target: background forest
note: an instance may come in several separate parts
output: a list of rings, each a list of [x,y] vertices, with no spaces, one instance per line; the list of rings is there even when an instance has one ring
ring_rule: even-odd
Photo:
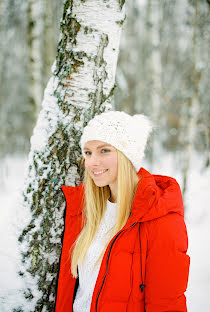
[[[133,0],[126,3],[126,18],[122,30],[115,83],[113,106],[113,110],[122,110],[131,114],[143,113],[151,117],[155,124],[155,131],[150,141],[144,165],[151,173],[171,175],[177,179],[182,189],[185,206],[185,217],[189,238],[189,254],[191,258],[190,276],[187,294],[188,309],[192,312],[208,311],[210,286],[210,271],[209,267],[210,253],[207,249],[208,243],[210,219],[209,205],[210,151],[210,129],[209,82],[210,2],[206,0]],[[16,301],[17,290],[22,283],[15,275],[15,263],[18,258],[18,249],[14,231],[14,219],[19,213],[16,203],[18,194],[24,178],[23,174],[30,149],[30,140],[40,112],[45,89],[51,74],[51,69],[56,55],[59,42],[60,22],[63,10],[63,0],[0,0],[0,210],[0,231],[1,235],[0,256],[0,311],[12,311],[9,305]]]

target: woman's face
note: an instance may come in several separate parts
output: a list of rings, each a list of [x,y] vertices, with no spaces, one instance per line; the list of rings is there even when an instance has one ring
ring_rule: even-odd
[[[118,164],[117,151],[113,146],[107,143],[96,140],[91,141],[87,141],[84,147],[85,159],[85,167],[94,181],[97,186],[102,187],[108,185],[112,188],[116,188],[117,180],[117,168]]]

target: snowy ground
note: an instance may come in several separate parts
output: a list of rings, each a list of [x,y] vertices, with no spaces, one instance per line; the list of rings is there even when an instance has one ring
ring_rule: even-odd
[[[200,173],[201,162],[198,157],[194,156],[192,160],[193,165],[191,170],[186,199],[186,207],[185,218],[187,226],[189,239],[189,246],[188,253],[191,258],[190,274],[189,278],[188,289],[186,293],[188,310],[190,312],[206,312],[210,311],[210,253],[209,245],[210,233],[210,194],[209,190],[210,174],[210,170]],[[18,231],[16,227],[17,220],[22,220],[23,213],[17,209],[18,192],[23,182],[24,170],[27,158],[12,156],[1,163],[0,174],[0,312],[11,312],[11,308],[12,302],[18,301],[19,296],[18,291],[23,283],[16,275],[17,265],[19,261],[18,250],[16,239],[18,235]],[[159,161],[153,168],[151,172],[159,174],[172,175],[181,185],[181,177],[175,165],[174,157],[168,156]],[[145,165],[145,169],[151,169]]]

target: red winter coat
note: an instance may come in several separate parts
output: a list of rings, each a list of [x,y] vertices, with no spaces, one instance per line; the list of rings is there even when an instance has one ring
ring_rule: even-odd
[[[181,192],[178,184],[174,178],[158,175],[152,175],[141,167],[138,174],[142,177],[139,181],[133,203],[130,217],[125,225],[110,241],[103,258],[93,294],[90,312],[173,312],[187,312],[185,292],[187,288],[190,258],[186,253],[188,246],[188,240],[184,217],[184,211]],[[67,261],[69,250],[81,231],[82,206],[81,201],[84,191],[84,187],[82,183],[78,187],[61,186],[67,202],[65,221],[65,228],[58,283],[55,312],[72,312],[74,292],[78,284],[71,274],[70,269],[71,263]]]

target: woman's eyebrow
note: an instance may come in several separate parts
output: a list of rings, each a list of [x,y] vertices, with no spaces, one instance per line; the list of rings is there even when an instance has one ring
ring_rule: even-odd
[[[106,146],[111,147],[111,145],[105,144],[98,146],[97,149],[101,148]],[[85,147],[84,146],[84,150],[89,149],[91,148]]]

